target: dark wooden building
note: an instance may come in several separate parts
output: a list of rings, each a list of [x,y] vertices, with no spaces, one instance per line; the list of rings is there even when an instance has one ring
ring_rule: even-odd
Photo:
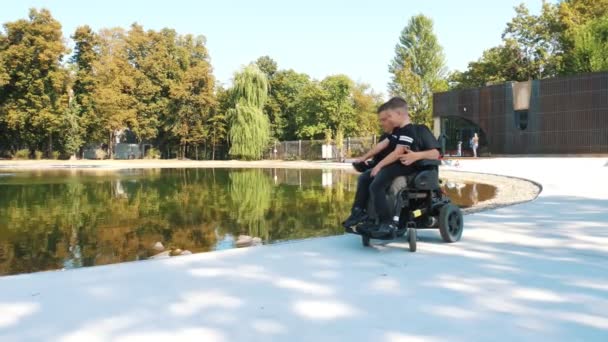
[[[469,138],[477,131],[480,138],[480,154],[608,154],[608,72],[599,72],[572,76],[522,82],[514,82],[473,89],[459,90],[434,94],[433,105],[433,115],[435,119],[435,132],[438,136],[443,133],[447,136],[447,151],[455,151],[459,140],[463,142],[463,149],[467,151]]]

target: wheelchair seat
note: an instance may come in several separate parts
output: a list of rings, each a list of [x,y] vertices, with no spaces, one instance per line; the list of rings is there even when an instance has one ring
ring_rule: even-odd
[[[419,171],[415,172],[411,177],[411,180],[408,185],[411,189],[418,190],[438,190],[440,187],[439,180],[438,167],[442,163],[438,160],[421,160],[414,165]]]
[[[425,191],[440,190],[440,185],[439,180],[438,167],[442,163],[438,160],[421,160],[414,164],[417,171],[409,175],[396,177],[392,182],[386,193],[387,201],[392,209],[397,201],[397,197],[405,193],[412,191]],[[375,210],[371,200],[368,203],[367,210],[371,217],[376,217]]]

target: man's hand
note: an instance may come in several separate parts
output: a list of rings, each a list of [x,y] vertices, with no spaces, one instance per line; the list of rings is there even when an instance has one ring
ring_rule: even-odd
[[[367,160],[368,159],[364,156],[362,157],[357,158],[353,161],[356,163],[366,162]]]
[[[381,167],[375,166],[372,170],[370,174],[371,177],[375,177],[381,170]]]
[[[401,163],[407,166],[411,165],[422,158],[420,152],[415,152],[411,151],[408,153],[403,154],[400,158]]]

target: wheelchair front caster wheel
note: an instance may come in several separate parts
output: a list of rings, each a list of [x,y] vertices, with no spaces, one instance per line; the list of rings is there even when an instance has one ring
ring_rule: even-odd
[[[417,246],[417,233],[415,228],[411,228],[409,229],[408,230],[408,236],[409,248],[410,252],[416,252]]]
[[[370,246],[370,237],[365,235],[362,235],[362,242],[363,246],[368,247]]]

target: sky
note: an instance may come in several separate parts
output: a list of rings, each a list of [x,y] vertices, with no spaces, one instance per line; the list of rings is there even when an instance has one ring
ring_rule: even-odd
[[[514,6],[524,2],[533,13],[539,13],[543,0],[471,0],[449,1],[430,0],[424,1],[402,0],[347,1],[321,0],[296,1],[276,0],[245,0],[199,1],[177,0],[165,1],[119,0],[88,1],[82,0],[2,0],[0,7],[0,23],[26,18],[29,8],[46,8],[62,23],[65,40],[72,46],[69,38],[78,26],[87,24],[96,30],[111,27],[128,27],[136,21],[147,29],[172,28],[182,34],[205,35],[216,80],[226,86],[230,85],[234,72],[264,54],[276,60],[280,69],[291,69],[308,74],[317,79],[336,74],[346,74],[355,81],[367,83],[377,92],[385,94],[390,77],[388,66],[393,57],[400,33],[412,15],[423,14],[433,19],[439,43],[443,46],[448,70],[464,70],[470,61],[477,60],[485,49],[498,45],[507,22],[514,16]]]

